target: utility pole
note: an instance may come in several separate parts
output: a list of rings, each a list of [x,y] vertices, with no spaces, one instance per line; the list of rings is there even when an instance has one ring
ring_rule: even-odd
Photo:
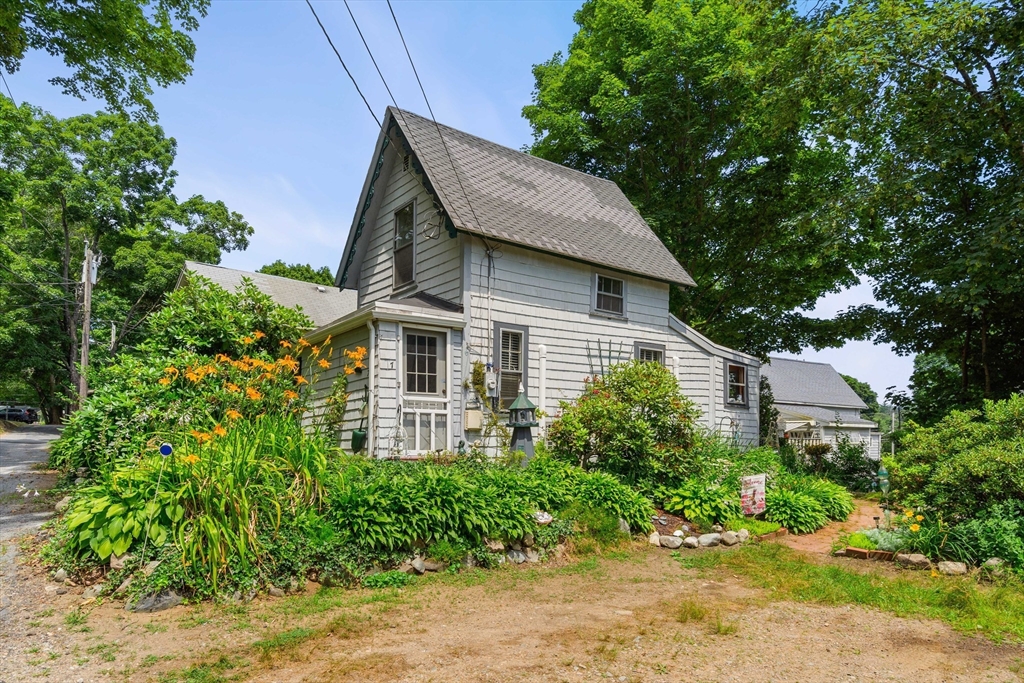
[[[83,404],[87,397],[88,391],[87,373],[89,360],[89,352],[91,317],[91,304],[93,281],[93,254],[86,240],[85,245],[85,258],[82,270],[84,291],[83,302],[83,320],[80,365],[79,396],[79,407]]]

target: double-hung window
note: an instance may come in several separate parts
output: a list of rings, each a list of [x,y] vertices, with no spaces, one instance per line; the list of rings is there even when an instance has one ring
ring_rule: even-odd
[[[500,410],[505,410],[518,396],[520,385],[527,386],[528,344],[528,329],[522,326],[496,323],[494,332],[495,336],[495,364],[499,372],[498,398]]]
[[[449,448],[446,350],[447,338],[445,334],[407,329],[403,331],[403,396],[402,427],[405,433],[405,449],[408,454],[417,454]]]
[[[595,274],[593,308],[596,312],[618,316],[625,316],[625,284],[624,280],[607,276],[599,273]]]
[[[726,364],[726,404],[730,406],[746,406],[748,403],[747,390],[747,378],[746,367],[742,365],[732,364]]]
[[[415,276],[415,202],[411,202],[394,213],[394,287],[398,288],[414,282]]]

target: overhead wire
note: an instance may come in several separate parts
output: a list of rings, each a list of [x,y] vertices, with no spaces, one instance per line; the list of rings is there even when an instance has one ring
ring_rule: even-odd
[[[421,80],[393,8],[391,0],[387,0],[387,4],[416,79],[433,122],[457,181],[473,216],[477,229],[482,228],[481,224],[459,174],[443,134],[433,112]]]
[[[403,112],[400,108],[394,95],[389,86],[355,17],[349,4],[348,0],[344,0],[345,6],[361,40],[397,112],[404,125],[406,123]],[[454,207],[454,205],[443,188],[438,185],[438,189],[444,196],[444,198],[448,205]],[[415,145],[415,136],[410,126],[406,124],[405,129]],[[424,157],[423,162],[429,176],[431,172],[427,161]]]
[[[0,71],[0,79],[2,79],[3,83],[12,102],[16,104],[16,101],[7,82],[3,71]]]

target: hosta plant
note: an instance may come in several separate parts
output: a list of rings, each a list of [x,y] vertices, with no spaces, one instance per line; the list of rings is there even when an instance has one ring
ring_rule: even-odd
[[[714,485],[698,479],[691,479],[670,494],[664,505],[665,510],[674,514],[680,514],[688,520],[699,523],[710,523],[723,522],[739,515],[741,511],[738,499],[733,492],[723,487]]]
[[[780,524],[791,532],[796,534],[810,533],[828,524],[828,517],[819,502],[808,495],[787,489],[778,488],[768,492],[766,498],[766,519]]]

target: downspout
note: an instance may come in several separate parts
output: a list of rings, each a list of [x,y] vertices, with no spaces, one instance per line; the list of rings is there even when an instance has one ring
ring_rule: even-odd
[[[367,321],[368,333],[368,379],[367,423],[369,427],[367,438],[367,453],[372,458],[376,458],[375,445],[377,426],[375,422],[374,407],[376,402],[375,385],[375,376],[377,372],[376,357],[376,337],[374,324],[372,319]]]
[[[539,399],[538,406],[540,410],[544,415],[540,422],[540,436],[546,436],[547,418],[547,346],[542,344],[538,346],[539,364]]]

